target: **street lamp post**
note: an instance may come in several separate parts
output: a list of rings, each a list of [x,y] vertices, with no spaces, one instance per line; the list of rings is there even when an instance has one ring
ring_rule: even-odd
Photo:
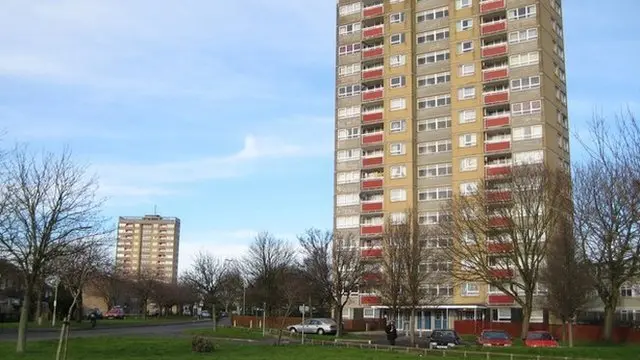
[[[55,285],[54,294],[53,308],[52,321],[52,327],[55,327],[56,322],[57,306],[57,301],[59,284],[60,280],[56,276],[53,280]]]

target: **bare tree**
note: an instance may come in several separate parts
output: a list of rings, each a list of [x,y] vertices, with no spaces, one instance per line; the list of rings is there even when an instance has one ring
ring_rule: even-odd
[[[566,216],[567,212],[566,206],[570,197],[568,175],[562,170],[549,169],[542,165],[529,165],[514,164],[508,175],[491,179],[478,183],[476,188],[454,197],[447,209],[450,214],[450,221],[443,222],[443,231],[451,235],[455,241],[445,249],[445,255],[454,265],[452,273],[453,277],[460,280],[486,283],[513,299],[522,309],[523,316],[521,336],[525,337],[528,331],[530,318],[539,281],[540,270],[547,251],[547,238],[554,233],[560,217]]]
[[[103,299],[109,309],[124,302],[126,298],[128,298],[131,293],[131,282],[124,275],[118,267],[112,265],[107,267],[91,281],[91,289],[95,294]]]
[[[183,281],[194,287],[204,297],[206,302],[214,305],[219,299],[222,286],[222,282],[225,272],[225,266],[223,262],[209,253],[201,252],[195,256],[194,262],[190,269],[185,272],[183,276]]]
[[[280,282],[287,285],[281,288],[282,299],[283,297],[280,316],[281,314],[281,322],[278,334],[277,345],[280,345],[287,318],[289,317],[294,308],[294,305],[299,304],[303,302],[308,288],[309,283],[305,281],[305,277],[303,272],[296,263],[280,273]]]
[[[151,269],[143,267],[136,273],[132,283],[132,294],[137,299],[137,303],[143,319],[146,319],[147,315],[147,311],[149,304],[152,299],[157,286],[156,274]]]
[[[249,281],[253,284],[255,293],[257,300],[263,302],[266,306],[265,311],[271,314],[271,310],[281,305],[282,297],[282,289],[288,285],[281,282],[283,272],[295,264],[295,253],[291,246],[285,240],[279,239],[267,232],[262,232],[256,236],[255,240],[250,246],[247,256],[243,260],[243,267]]]
[[[21,354],[26,348],[28,318],[34,289],[41,280],[48,265],[54,260],[68,255],[77,249],[74,245],[86,239],[105,234],[105,220],[100,214],[102,201],[96,198],[97,185],[95,180],[88,177],[85,168],[74,163],[68,149],[57,155],[46,153],[41,156],[31,153],[24,147],[18,147],[10,153],[8,159],[0,165],[3,183],[0,196],[0,254],[18,267],[25,282],[25,290],[23,298],[16,351]]]
[[[337,337],[342,336],[342,319],[344,308],[352,294],[358,290],[359,286],[363,284],[363,276],[367,271],[368,265],[362,260],[359,248],[350,234],[340,235],[335,235],[331,232],[312,228],[305,231],[305,233],[298,236],[298,240],[302,249],[303,261],[303,269],[309,280],[319,291],[319,296],[328,298],[334,310],[334,318],[338,325]]]
[[[581,139],[588,155],[587,159],[576,168],[574,176],[574,193],[576,234],[581,244],[582,255],[589,263],[596,291],[604,306],[605,313],[604,340],[611,340],[616,309],[619,301],[621,286],[637,278],[640,274],[640,125],[632,114],[628,113],[613,120],[595,116],[591,123],[589,138]]]
[[[222,276],[220,281],[221,285],[219,298],[226,312],[228,312],[230,306],[236,305],[241,302],[245,286],[245,281],[241,271],[236,265],[227,269]]]
[[[590,301],[593,284],[588,265],[581,255],[580,248],[573,231],[572,218],[560,219],[557,231],[550,240],[545,265],[541,270],[541,279],[547,290],[547,306],[563,323],[563,340],[565,332],[565,325],[568,324],[568,333],[569,347],[573,347],[573,336],[572,325],[577,312]]]
[[[412,237],[411,229],[409,224],[404,224],[393,219],[387,218],[382,239],[382,259],[380,265],[380,274],[378,283],[371,284],[380,293],[383,303],[390,307],[392,320],[397,320],[399,309],[406,304],[406,295],[404,287],[406,281],[405,264],[403,260],[405,243],[408,237]]]

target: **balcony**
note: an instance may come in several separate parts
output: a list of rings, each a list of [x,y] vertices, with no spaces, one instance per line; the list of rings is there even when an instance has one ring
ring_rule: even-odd
[[[484,125],[485,129],[490,129],[492,128],[508,126],[510,123],[510,112],[505,112],[503,113],[498,113],[490,115],[484,117]]]
[[[383,207],[383,200],[381,199],[375,199],[377,200],[363,201],[361,204],[361,211],[364,212],[378,212],[382,211]]]
[[[509,269],[493,269],[491,270],[491,274],[494,278],[501,279],[505,279],[512,278],[514,274],[513,270]]]
[[[384,75],[384,66],[374,66],[376,67],[367,68],[362,70],[361,75],[362,79],[365,80],[370,80],[380,78]]]
[[[361,188],[366,190],[370,190],[382,188],[383,186],[383,178],[368,178],[370,179],[366,179],[362,180],[361,184]]]
[[[362,32],[363,34],[363,38],[366,39],[371,39],[381,37],[384,35],[384,25],[380,24],[381,25],[377,25],[369,27],[363,28]]]
[[[368,59],[383,56],[384,52],[384,46],[382,45],[379,45],[375,46],[362,48],[362,55],[363,59]]]
[[[494,254],[507,253],[512,251],[513,249],[513,245],[509,243],[500,243],[495,242],[491,243],[488,243],[487,247],[487,251],[490,253]]]
[[[384,13],[384,5],[381,3],[372,5],[363,8],[363,17],[368,18],[379,16],[382,16]]]
[[[510,305],[514,303],[514,300],[512,296],[503,294],[490,294],[488,295],[487,304],[490,305]]]
[[[510,137],[503,137],[496,139],[487,139],[485,142],[485,152],[487,153],[498,152],[502,152],[507,151],[511,149],[511,141]]]
[[[506,0],[485,0],[480,2],[480,13],[483,14],[489,13],[493,11],[501,10],[506,8]]]
[[[363,224],[362,226],[361,224],[360,232],[361,236],[365,236],[380,235],[383,233],[383,225],[371,225]]]
[[[382,131],[378,131],[380,132],[367,133],[363,133],[361,139],[362,145],[370,145],[377,144],[383,142],[383,138],[384,132]]]
[[[512,192],[509,190],[489,190],[486,194],[487,201],[490,203],[493,203],[508,202],[512,200]]]
[[[481,24],[481,35],[487,35],[505,31],[507,30],[507,20],[505,19],[501,19],[503,20],[499,20],[485,23]]]
[[[369,282],[370,283],[379,281],[381,278],[380,274],[378,273],[365,273],[362,278],[365,282]]]
[[[509,74],[509,70],[508,66],[498,66],[500,67],[495,67],[484,69],[482,71],[483,81],[485,82],[489,81],[493,81],[502,79],[507,78]]]
[[[380,108],[376,108],[371,110],[367,110],[362,112],[362,122],[366,124],[378,123],[383,121],[383,114],[384,110],[381,106]]]
[[[499,217],[493,217],[489,219],[488,223],[489,227],[494,228],[503,228],[508,226],[509,224],[509,219],[505,217],[501,217],[497,216]]]
[[[506,164],[494,165],[487,165],[485,168],[486,177],[493,177],[506,176],[511,174],[511,164],[509,163],[504,163]]]
[[[362,159],[362,166],[366,167],[373,166],[382,165],[383,163],[383,154],[382,152],[374,155],[370,155]]]
[[[487,58],[491,57],[500,56],[506,55],[508,52],[508,42],[503,42],[505,43],[501,43],[484,46],[481,49],[481,53],[483,58]]]
[[[366,258],[378,258],[382,256],[382,249],[380,248],[367,248],[369,249],[365,249],[361,250],[361,257]]]
[[[360,304],[363,305],[378,305],[381,303],[381,299],[379,296],[373,295],[361,295],[360,298]]]
[[[382,99],[384,94],[384,88],[382,87],[374,87],[376,88],[368,89],[362,92],[362,101],[373,101]]]
[[[494,90],[490,91],[483,92],[483,99],[484,105],[493,105],[498,104],[505,103],[509,102],[509,90],[505,88],[505,89]]]

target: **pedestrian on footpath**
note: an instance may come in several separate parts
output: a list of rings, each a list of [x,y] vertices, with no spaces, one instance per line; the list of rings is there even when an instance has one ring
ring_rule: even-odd
[[[389,342],[390,346],[395,346],[396,338],[398,337],[397,332],[396,326],[394,321],[390,321],[385,330],[385,331],[387,335],[387,339]]]

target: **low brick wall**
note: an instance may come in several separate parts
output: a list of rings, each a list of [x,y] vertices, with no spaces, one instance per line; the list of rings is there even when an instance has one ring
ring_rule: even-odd
[[[343,322],[345,331],[369,331],[384,330],[384,319],[361,319],[359,320],[344,320]],[[232,324],[241,327],[252,327],[254,328],[261,327],[263,318],[254,316],[244,316],[232,315]],[[278,329],[283,326],[283,317],[266,317],[266,326],[269,328],[273,328]],[[284,319],[284,327],[301,323],[303,318],[299,317],[289,317]]]

